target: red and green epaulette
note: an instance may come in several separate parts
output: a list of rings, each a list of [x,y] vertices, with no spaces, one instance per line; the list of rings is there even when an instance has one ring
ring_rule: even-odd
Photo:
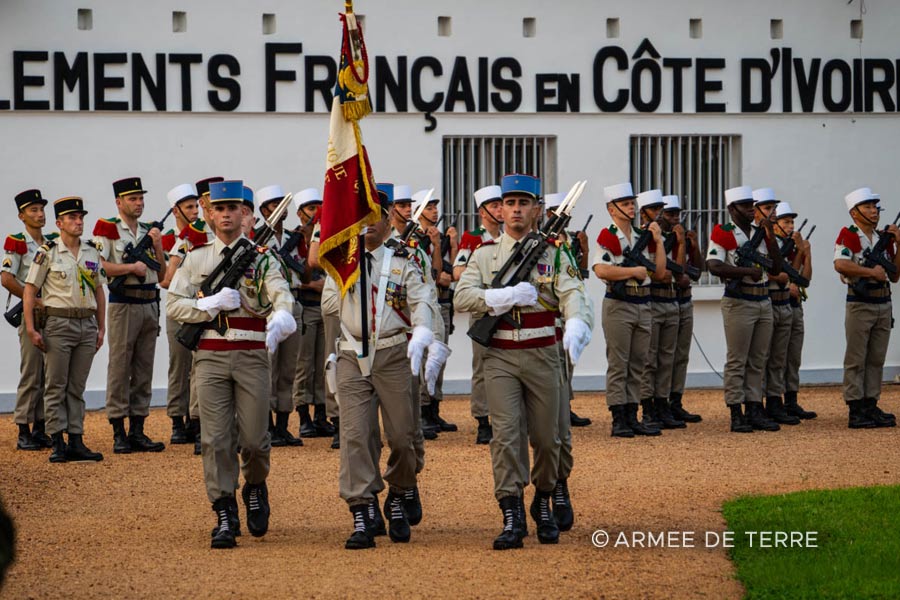
[[[57,232],[52,232],[45,235],[45,240],[52,241],[57,239],[58,238],[60,234]]]
[[[716,224],[711,234],[711,241],[716,244],[722,247],[727,251],[732,251],[736,250],[738,245],[734,232],[735,226],[730,223],[723,225]]]
[[[24,255],[28,253],[28,248],[26,239],[24,233],[19,233],[17,234],[11,234],[7,236],[4,245],[4,251],[6,252]]]
[[[598,236],[597,241],[598,244],[609,251],[616,256],[620,256],[622,253],[621,243],[617,234],[619,229],[614,225],[610,225],[610,226],[601,230]]]
[[[844,246],[855,254],[861,252],[862,250],[861,242],[858,235],[858,230],[855,226],[846,227],[842,228],[835,243]]]
[[[185,227],[179,234],[179,238],[187,241],[193,246],[198,246],[207,243],[208,239],[206,231],[206,223],[202,220],[198,219]]]
[[[167,253],[171,251],[174,247],[177,241],[174,229],[170,229],[164,233],[161,237],[161,242],[163,250]]]
[[[111,219],[106,219],[102,218],[98,219],[93,231],[93,235],[106,238],[110,240],[118,240],[120,237],[118,228],[119,218],[115,217]]]

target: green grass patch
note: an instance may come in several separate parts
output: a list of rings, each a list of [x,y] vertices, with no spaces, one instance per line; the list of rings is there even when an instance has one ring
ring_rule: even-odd
[[[900,598],[900,486],[873,487],[800,492],[785,495],[739,498],[724,505],[723,512],[730,531],[734,532],[734,547],[729,550],[737,569],[737,576],[744,585],[749,599],[819,598]],[[793,547],[776,546],[775,536],[765,539],[748,532],[803,532],[803,547]],[[814,541],[806,536],[807,532],[816,532]],[[818,547],[808,547],[811,540]]]

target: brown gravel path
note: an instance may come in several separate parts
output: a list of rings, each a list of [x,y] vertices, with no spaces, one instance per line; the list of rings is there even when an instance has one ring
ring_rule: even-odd
[[[570,484],[577,515],[575,528],[563,536],[558,546],[539,546],[532,530],[524,550],[498,553],[489,548],[500,527],[499,512],[493,499],[488,449],[474,446],[474,426],[465,397],[448,400],[441,411],[461,425],[461,431],[428,443],[428,464],[421,481],[425,518],[408,545],[396,545],[381,537],[375,550],[352,552],[342,549],[352,525],[349,513],[337,493],[338,453],[329,449],[329,439],[308,440],[303,448],[274,448],[270,492],[273,514],[269,535],[260,540],[244,535],[234,551],[211,551],[208,546],[213,517],[203,491],[200,463],[187,446],[170,447],[160,455],[113,456],[108,425],[100,412],[88,414],[86,442],[107,457],[101,464],[50,465],[46,454],[15,452],[10,418],[5,416],[0,443],[0,492],[19,529],[18,560],[8,575],[2,597],[140,598],[437,597],[740,597],[742,589],[723,550],[594,548],[589,538],[596,528],[616,532],[689,530],[702,533],[725,528],[719,510],[723,501],[741,494],[786,492],[811,488],[900,483],[900,429],[850,432],[837,387],[803,391],[801,403],[819,412],[819,419],[777,433],[729,434],[720,391],[689,392],[685,404],[704,415],[703,423],[653,439],[614,440],[609,437],[609,417],[601,394],[578,394],[575,411],[594,420],[594,425],[575,430],[576,469]],[[168,440],[168,421],[163,410],[153,410],[147,430],[155,438]],[[900,389],[888,386],[882,406],[900,412]]]

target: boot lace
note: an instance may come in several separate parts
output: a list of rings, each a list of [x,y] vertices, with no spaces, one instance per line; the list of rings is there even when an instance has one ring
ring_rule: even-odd
[[[259,488],[255,487],[251,489],[249,496],[249,508],[252,512],[260,509]]]
[[[546,521],[550,520],[550,496],[546,496],[539,499],[540,512],[540,516],[542,521]]]
[[[504,524],[503,531],[512,531],[514,527],[514,509],[504,509],[503,513],[504,517]]]
[[[391,516],[391,520],[396,520],[403,518],[402,496],[393,496],[390,504]]]
[[[354,511],[354,532],[360,532],[365,533],[366,531],[365,517],[363,511]],[[372,511],[371,504],[369,508],[370,514]]]
[[[229,532],[230,530],[227,508],[223,507],[223,508],[218,509],[217,513],[218,519],[219,533],[225,532]]]
[[[553,502],[557,505],[564,506],[568,504],[566,484],[558,481],[554,489]]]

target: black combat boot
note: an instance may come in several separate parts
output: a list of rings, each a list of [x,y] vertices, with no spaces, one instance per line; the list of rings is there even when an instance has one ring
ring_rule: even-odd
[[[766,405],[765,409],[768,417],[772,420],[779,424],[796,425],[801,423],[799,417],[788,414],[785,410],[780,396],[768,396],[766,399]]]
[[[551,506],[551,500],[552,492],[546,492],[536,491],[534,498],[530,507],[530,513],[532,518],[536,524],[537,535],[538,539],[541,544],[557,544],[559,538],[560,530],[554,517]]]
[[[667,398],[655,398],[653,401],[655,409],[655,415],[661,424],[663,429],[677,429],[686,428],[686,424],[684,421],[676,419],[671,412]]]
[[[864,400],[847,401],[849,412],[849,416],[848,427],[852,429],[874,428],[878,426],[865,408]]]
[[[518,527],[517,531],[523,539],[529,535],[527,523],[524,495],[517,497],[518,517]]]
[[[51,438],[45,433],[45,426],[46,422],[43,418],[34,422],[31,434],[33,440],[39,444],[44,448],[51,448],[53,444]]]
[[[387,535],[386,523],[382,514],[377,494],[375,494],[373,499],[369,502],[368,509],[368,523],[370,528],[369,532],[372,538]]]
[[[144,424],[146,417],[140,416],[129,416],[130,424],[130,428],[128,436],[128,441],[133,451],[140,452],[162,452],[165,448],[164,442],[156,442],[149,438],[144,432]]]
[[[333,417],[332,421],[334,425],[334,434],[332,439],[331,448],[334,449],[340,449],[340,422],[339,417]]]
[[[274,417],[274,413],[270,411],[269,414],[269,421],[268,428],[270,435],[270,443],[271,447],[283,447],[287,446],[286,440],[281,436],[279,431],[276,428]]]
[[[288,427],[289,423],[289,418],[292,412],[288,411],[286,412],[278,412],[276,415],[276,419],[275,430],[278,436],[284,441],[286,446],[303,446],[303,440],[293,436]]]
[[[300,418],[300,423],[299,436],[302,438],[311,438],[316,437],[316,431],[309,413],[309,405],[299,405],[296,410]]]
[[[66,444],[62,432],[59,432],[52,435],[51,437],[53,444],[51,453],[49,457],[49,462],[54,463],[60,463],[67,462],[66,453]]]
[[[84,445],[82,434],[69,434],[68,444],[66,450],[66,460],[72,462],[84,461],[97,462],[104,460],[101,453],[92,451]]]
[[[482,417],[476,417],[477,423],[478,421],[476,440],[476,445],[480,445],[489,444],[491,441],[493,436],[492,427],[488,416],[484,416]]]
[[[882,411],[877,405],[877,399],[873,398],[866,398],[863,402],[864,409],[870,418],[875,422],[877,427],[896,427],[896,418],[894,414]]]
[[[188,431],[185,427],[184,418],[180,417],[171,417],[172,423],[172,432],[170,440],[170,444],[176,445],[189,444],[190,442]]]
[[[396,543],[407,543],[410,539],[411,534],[410,525],[404,507],[404,494],[389,491],[386,498],[384,506],[384,513],[388,520],[388,533],[391,540]]]
[[[239,537],[242,535],[241,531],[240,520],[236,499],[232,497],[231,499],[234,500],[233,507],[228,510],[228,518],[229,528],[234,536],[235,537]],[[219,530],[218,524],[211,530],[211,537],[215,537]]]
[[[19,431],[17,441],[17,450],[34,451],[38,451],[44,448],[33,438],[28,424],[18,424]]]
[[[354,530],[345,543],[345,549],[349,549],[353,550],[360,549],[374,548],[376,545],[374,537],[370,532],[371,528],[369,516],[369,507],[365,504],[358,504],[360,505],[350,506],[350,510],[353,516]]]
[[[195,419],[191,419],[191,426],[194,444],[194,450],[193,454],[197,456],[201,455],[202,451],[201,434],[201,426],[199,418]]]
[[[314,410],[314,415],[313,424],[316,436],[317,437],[330,437],[334,435],[334,426],[330,423],[328,421],[326,414],[326,406],[323,404],[316,404]]]
[[[440,431],[440,425],[435,421],[434,414],[434,405],[432,404],[421,406],[421,415],[422,429],[426,439],[432,440],[437,438],[437,435]],[[433,433],[433,437],[429,436]]]
[[[805,410],[802,406],[798,404],[798,392],[795,391],[791,392],[785,392],[784,397],[784,406],[785,410],[788,414],[793,415],[805,420],[810,419],[814,419],[817,417],[817,413]]]
[[[570,427],[583,427],[591,425],[592,422],[590,418],[584,418],[577,415],[574,411],[570,410]]]
[[[232,524],[237,514],[237,505],[235,497],[222,497],[215,501],[212,506],[217,518],[217,523],[213,530],[211,542],[211,548],[218,549],[222,549],[233,548],[237,545],[235,532],[232,528]]]
[[[552,495],[552,503],[553,515],[561,532],[570,531],[574,522],[574,513],[570,498],[569,492],[566,479],[558,479]]]
[[[644,399],[640,401],[642,415],[641,422],[648,427],[653,428],[660,429],[662,428],[662,424],[656,412],[656,408],[653,399]]]
[[[265,481],[259,484],[253,484],[245,483],[242,489],[242,498],[245,505],[248,530],[253,537],[260,537],[266,534],[268,529],[270,513],[270,508],[268,500],[268,492],[266,483]]]
[[[753,433],[753,428],[747,421],[742,411],[742,406],[739,404],[729,406],[731,417],[731,432],[740,433]]]
[[[441,432],[458,432],[458,427],[456,424],[448,422],[440,416],[440,407],[442,400],[433,399],[432,402],[434,420],[437,424]]]
[[[110,425],[112,425],[114,437],[114,443],[113,450],[115,454],[128,454],[132,452],[131,444],[129,442],[124,423],[124,418],[118,418],[109,419]]]
[[[745,402],[745,415],[746,421],[754,430],[773,431],[780,431],[780,426],[774,421],[769,419],[761,402]]]
[[[687,423],[692,423],[701,422],[702,418],[700,415],[691,413],[683,408],[682,399],[682,393],[670,393],[670,409],[674,418]]]
[[[503,516],[503,529],[499,536],[493,541],[493,550],[504,550],[523,547],[520,521],[519,504],[519,497],[515,496],[508,496],[499,500],[499,506]]]
[[[661,430],[655,427],[652,427],[637,420],[637,413],[638,405],[635,403],[631,403],[624,405],[624,412],[627,425],[631,428],[634,434],[644,436],[657,436],[661,435]]]
[[[633,438],[635,434],[633,430],[629,426],[625,414],[625,405],[615,405],[608,407],[612,415],[612,424],[611,437]]]
[[[403,492],[403,505],[410,525],[414,526],[419,524],[422,520],[423,514],[422,506],[419,491],[417,486]]]

